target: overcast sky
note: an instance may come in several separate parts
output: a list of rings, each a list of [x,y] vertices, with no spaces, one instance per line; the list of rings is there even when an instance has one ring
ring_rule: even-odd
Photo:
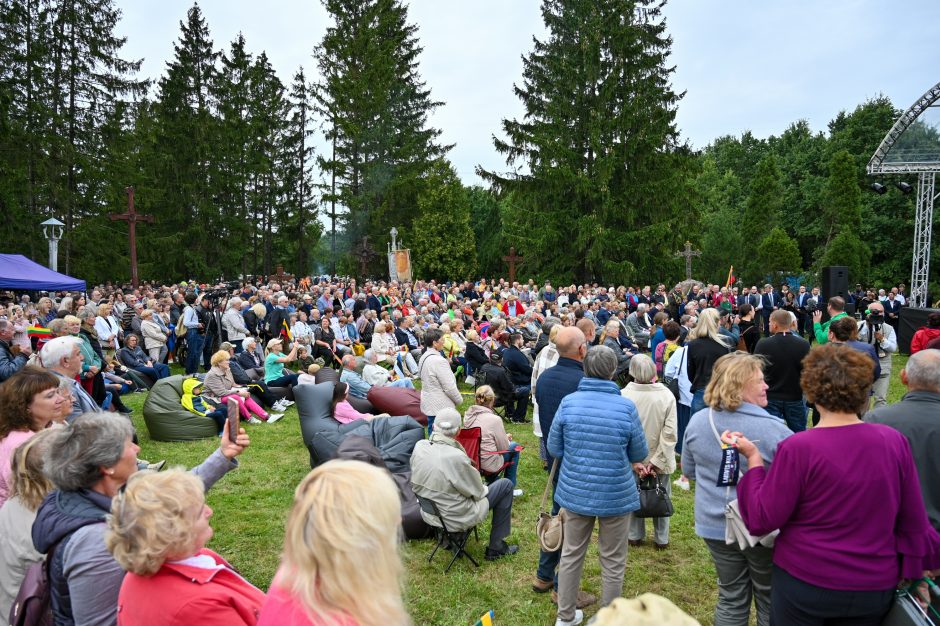
[[[804,117],[814,130],[823,130],[835,115],[883,92],[897,107],[906,108],[940,79],[937,28],[940,23],[940,0],[785,0],[773,3],[759,0],[672,0],[665,9],[668,30],[673,38],[674,89],[687,92],[679,107],[677,119],[682,136],[700,149],[719,136],[750,131],[760,137],[781,133],[791,122]],[[518,116],[523,110],[511,87],[521,78],[522,56],[531,50],[532,38],[544,35],[538,0],[411,0],[409,16],[424,48],[420,69],[435,99],[444,102],[430,121],[443,131],[442,142],[456,144],[449,156],[466,184],[476,183],[475,166],[503,170],[506,162],[493,149],[491,135],[499,131],[502,118]],[[328,18],[318,0],[204,0],[200,3],[217,49],[226,48],[241,30],[251,53],[266,51],[282,81],[287,84],[300,64],[310,77],[315,70],[311,52],[322,37]],[[127,58],[144,58],[143,75],[155,79],[163,73],[191,1],[178,0],[115,0],[124,13],[117,31],[129,38],[122,54]]]

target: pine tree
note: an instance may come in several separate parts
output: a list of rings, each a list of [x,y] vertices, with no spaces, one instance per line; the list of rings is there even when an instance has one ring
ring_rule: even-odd
[[[342,224],[351,242],[357,242],[365,235],[371,235],[373,243],[387,237],[388,230],[394,225],[406,238],[410,233],[416,200],[423,184],[421,179],[434,159],[444,154],[450,148],[435,143],[440,131],[429,126],[427,117],[441,103],[433,101],[418,71],[418,56],[422,50],[417,39],[417,27],[407,22],[407,6],[400,0],[322,0],[333,21],[315,51],[320,77],[313,91],[318,113],[322,116],[330,156],[317,159],[330,185],[323,194],[323,201],[330,204],[334,202],[345,209]]]
[[[524,58],[523,82],[514,89],[525,107],[525,117],[502,122],[506,139],[495,139],[495,146],[517,170],[509,175],[480,170],[480,174],[504,192],[513,192],[511,218],[506,220],[506,239],[529,258],[534,271],[562,281],[599,279],[628,282],[664,273],[660,259],[684,241],[691,211],[685,174],[690,156],[680,143],[674,121],[680,95],[668,84],[673,70],[667,63],[671,44],[658,0],[544,0],[541,13],[549,34],[544,40],[535,40],[533,53]]]
[[[159,217],[148,239],[151,248],[160,254],[161,275],[178,279],[220,275],[223,269],[218,261],[224,258],[224,249],[232,248],[232,244],[217,236],[219,210],[213,200],[210,158],[217,148],[217,122],[212,113],[213,99],[211,88],[215,80],[217,54],[214,50],[207,25],[198,4],[188,10],[186,22],[181,22],[181,35],[174,47],[174,57],[158,84],[154,146],[153,176]]]
[[[416,275],[441,280],[463,280],[471,278],[477,270],[477,258],[473,230],[470,224],[471,208],[467,191],[461,183],[451,165],[441,158],[434,165],[426,187],[418,197],[418,216],[414,221],[415,226],[412,238],[412,251],[415,262]]]
[[[284,137],[283,147],[285,166],[283,170],[286,199],[290,217],[288,223],[286,243],[297,274],[304,275],[312,272],[310,250],[315,247],[320,235],[320,228],[317,218],[317,209],[313,195],[313,168],[316,162],[312,136],[313,112],[309,85],[301,66],[294,76],[290,88],[289,101],[291,109],[290,121]]]
[[[860,238],[862,222],[861,215],[861,193],[858,183],[858,166],[847,150],[840,150],[833,155],[829,165],[829,177],[826,188],[824,214],[829,226],[829,237],[819,266],[844,265],[849,267],[850,276],[855,280],[861,282],[867,280],[871,255],[869,248]]]
[[[757,258],[758,248],[767,235],[777,226],[782,206],[783,190],[779,172],[774,155],[766,155],[758,164],[752,180],[741,223],[742,249],[744,256],[742,275],[744,281],[753,284],[763,279],[768,268],[763,267]]]
[[[784,275],[797,273],[801,271],[801,259],[798,247],[795,240],[788,235],[780,226],[773,228],[757,247],[757,261],[763,273],[772,275],[772,283],[777,284]]]

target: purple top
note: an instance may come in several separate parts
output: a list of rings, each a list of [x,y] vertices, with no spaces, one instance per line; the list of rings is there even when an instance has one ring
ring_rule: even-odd
[[[928,522],[909,443],[898,431],[883,425],[862,423],[838,427],[814,428],[789,437],[780,443],[770,469],[757,468],[747,471],[736,489],[742,518],[752,535],[763,535],[777,528],[781,531],[775,542],[773,562],[797,579],[820,587],[838,590],[865,591],[893,589],[901,578],[919,578],[924,570],[940,567],[940,537]]]

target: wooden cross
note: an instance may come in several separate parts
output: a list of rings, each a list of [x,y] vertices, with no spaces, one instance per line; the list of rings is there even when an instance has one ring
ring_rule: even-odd
[[[369,236],[364,236],[361,242],[353,249],[352,253],[357,259],[359,263],[360,279],[365,280],[367,273],[367,266],[374,258],[378,256],[369,243]]]
[[[279,284],[287,283],[293,280],[294,276],[291,274],[286,274],[284,271],[283,265],[278,264],[276,267],[277,272],[269,277],[269,281],[273,281]]]
[[[509,250],[509,255],[501,258],[509,264],[509,281],[511,286],[515,282],[516,264],[524,262],[524,257],[517,255],[515,247],[511,246]]]
[[[676,257],[685,257],[686,261],[686,280],[692,280],[692,257],[697,257],[701,256],[701,252],[696,250],[692,250],[692,244],[688,241],[686,241],[684,251],[677,252],[673,255]]]
[[[138,273],[136,243],[136,224],[138,221],[142,222],[153,223],[154,219],[152,215],[140,215],[136,213],[134,205],[134,190],[133,186],[129,186],[125,190],[128,196],[128,211],[123,214],[110,214],[109,217],[112,221],[127,221],[129,225],[130,259],[131,265],[131,280],[132,284],[135,288],[139,286]]]

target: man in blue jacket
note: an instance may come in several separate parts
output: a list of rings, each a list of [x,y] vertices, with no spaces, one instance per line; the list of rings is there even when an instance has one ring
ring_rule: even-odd
[[[619,387],[611,380],[617,368],[617,359],[613,350],[606,346],[595,346],[590,349],[584,359],[584,375],[576,392],[567,396],[560,404],[553,420],[547,446],[551,456],[561,459],[555,501],[565,509],[564,538],[558,572],[558,611],[556,626],[570,626],[582,623],[583,613],[576,606],[584,558],[591,540],[596,518],[599,525],[599,553],[603,593],[601,603],[606,606],[621,595],[626,564],[630,513],[640,508],[640,500],[633,472],[647,473],[642,463],[648,454],[646,438],[634,403],[621,395]]]
[[[565,397],[577,390],[578,385],[584,377],[582,362],[589,345],[583,332],[576,327],[563,327],[555,338],[555,345],[560,357],[556,365],[544,371],[539,377],[535,395],[539,408],[539,419],[543,434],[547,438],[552,426],[557,409]],[[552,592],[553,598],[557,603],[557,575],[556,571],[561,555],[561,549],[553,552],[540,551],[539,563],[532,589],[538,593]],[[597,601],[595,597],[582,591],[578,597],[578,608],[583,608]],[[560,508],[553,498],[552,515],[557,514]],[[551,469],[554,460],[549,453],[546,466]],[[557,472],[554,480],[557,482]]]

